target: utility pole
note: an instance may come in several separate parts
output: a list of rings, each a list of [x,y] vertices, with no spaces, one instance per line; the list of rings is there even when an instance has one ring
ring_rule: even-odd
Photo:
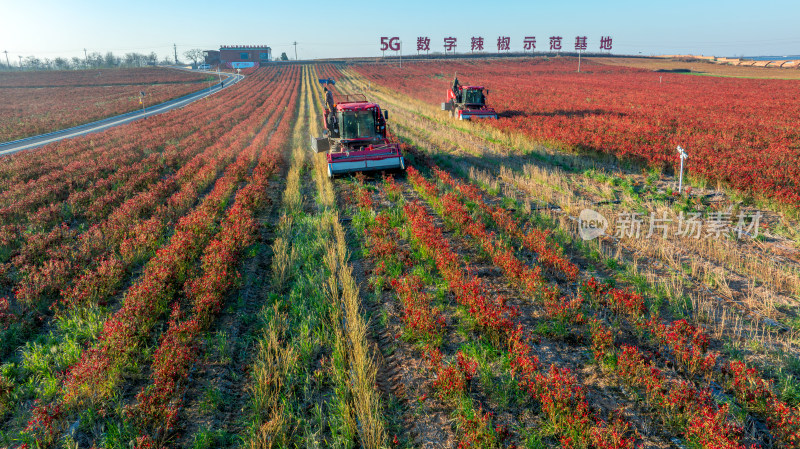
[[[4,50],[5,55],[6,57],[8,69],[11,70],[11,68],[10,63],[8,58],[8,54],[7,50]]]
[[[19,61],[19,65],[21,71],[22,68],[22,62],[21,64],[22,56],[20,55],[18,55]]]
[[[175,43],[174,46],[174,52],[175,64],[178,65],[177,51],[177,47]]]
[[[295,56],[296,62],[298,58],[297,55],[297,43],[295,40],[293,43],[295,50]]]
[[[82,49],[84,50],[85,56],[85,63],[88,67],[88,57],[87,50],[86,48]]]

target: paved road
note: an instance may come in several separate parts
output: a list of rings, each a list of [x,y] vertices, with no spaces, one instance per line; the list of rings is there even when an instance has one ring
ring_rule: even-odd
[[[8,142],[0,143],[0,156],[6,155],[34,148],[54,142],[65,139],[102,131],[117,126],[132,122],[143,118],[162,113],[187,105],[197,100],[207,97],[244,79],[243,75],[222,73],[227,77],[224,81],[224,87],[220,87],[219,83],[209,88],[157,105],[148,107],[145,112],[140,110],[82,125],[58,131]],[[203,72],[216,76],[218,72]]]

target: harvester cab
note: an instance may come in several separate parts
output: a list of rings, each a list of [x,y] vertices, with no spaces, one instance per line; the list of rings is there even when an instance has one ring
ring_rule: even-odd
[[[405,170],[405,163],[398,143],[392,142],[388,139],[387,128],[388,111],[382,111],[378,104],[367,101],[363,93],[353,95],[340,95],[337,102],[324,105],[323,124],[323,137],[312,137],[311,141],[312,149],[316,152],[327,152],[328,170],[329,177],[345,173],[396,169]]]
[[[447,90],[447,101],[441,104],[442,110],[449,111],[452,117],[458,117],[459,120],[470,120],[473,118],[486,118],[497,119],[497,114],[493,108],[487,106],[486,101],[489,91],[482,86],[461,86],[456,83],[453,89]]]

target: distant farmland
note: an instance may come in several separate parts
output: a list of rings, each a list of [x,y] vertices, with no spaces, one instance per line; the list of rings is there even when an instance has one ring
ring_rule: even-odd
[[[0,142],[8,141],[58,130],[139,109],[139,93],[144,90],[146,105],[156,104],[194,92],[208,86],[203,82],[208,76],[189,72],[160,68],[142,69],[112,69],[48,72],[0,72]]]

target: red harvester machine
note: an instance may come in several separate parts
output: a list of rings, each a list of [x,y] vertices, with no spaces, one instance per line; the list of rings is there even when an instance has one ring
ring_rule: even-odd
[[[447,90],[447,101],[441,104],[442,110],[449,111],[452,117],[458,117],[459,120],[470,120],[473,118],[484,118],[497,119],[497,115],[494,109],[486,105],[486,97],[489,91],[482,86],[464,86],[458,85],[455,90],[451,89]]]
[[[387,136],[387,127],[388,111],[382,111],[378,104],[367,101],[363,94],[341,95],[341,100],[334,105],[333,110],[325,106],[323,117],[323,137],[311,137],[312,149],[316,152],[327,152],[328,170],[329,177],[345,173],[396,169],[405,170],[405,163],[398,143],[390,142]]]

